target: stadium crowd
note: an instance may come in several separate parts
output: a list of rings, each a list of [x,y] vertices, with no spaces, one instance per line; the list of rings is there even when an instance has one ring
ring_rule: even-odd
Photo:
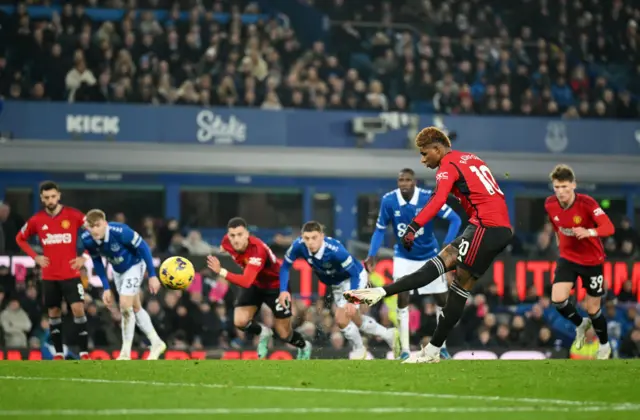
[[[517,298],[515,288],[508,286],[504,296],[499,296],[496,286],[492,284],[474,293],[460,322],[448,341],[449,347],[483,349],[544,348],[551,350],[571,346],[572,329],[550,304],[549,297],[539,298],[535,287],[530,287],[523,302]],[[256,337],[247,337],[233,326],[233,306],[237,288],[203,268],[188,291],[164,291],[157,297],[143,292],[145,306],[159,335],[174,348],[195,350],[209,348],[233,349],[254,345]],[[23,347],[39,348],[47,338],[48,324],[39,294],[40,272],[38,268],[29,271],[25,281],[17,281],[7,266],[0,269],[0,347]],[[610,337],[614,345],[614,354],[621,357],[640,357],[640,319],[638,304],[629,279],[618,296],[608,294],[606,306]],[[219,250],[203,240],[196,230],[182,236],[183,231],[175,220],[159,223],[146,217],[136,228],[151,245],[158,256],[189,254],[195,259]],[[312,339],[316,348],[346,349],[348,345],[332,317],[330,292],[325,298],[321,296],[309,305],[298,299],[293,308],[294,326]],[[95,347],[117,348],[120,344],[120,313],[116,306],[106,308],[100,298],[102,290],[88,279],[94,274],[82,269],[82,279],[87,291],[85,299],[91,343]],[[416,346],[427,343],[436,326],[435,304],[431,299],[414,297],[410,309],[411,343]],[[630,241],[634,253],[640,245],[638,233],[623,219],[613,240],[617,249],[627,248]],[[395,317],[395,299],[371,309],[371,314],[385,326],[391,326]],[[278,236],[272,240],[273,249],[280,254],[286,249],[287,237]],[[271,327],[274,318],[269,310],[262,310],[261,321]],[[553,246],[535,257],[555,258]],[[2,226],[9,226],[12,219],[0,211]],[[63,308],[66,323],[71,327],[73,317]],[[117,213],[113,218],[122,222],[127,221],[124,213]],[[544,228],[538,236],[550,234]],[[544,295],[549,296],[551,290],[545,290]],[[385,343],[371,343],[383,347]],[[67,337],[73,343],[74,335]]]
[[[568,118],[639,118],[638,101],[640,93],[640,7],[632,0],[467,0],[399,0],[362,3],[333,0],[306,0],[333,20],[330,34],[322,41],[299,36],[305,29],[274,13],[255,19],[261,12],[256,2],[212,0],[197,2],[158,0],[92,0],[63,4],[60,11],[47,16],[30,17],[26,3],[20,1],[13,12],[5,16],[3,50],[0,59],[0,93],[8,99],[197,105],[204,106],[257,107],[274,110],[285,108],[383,110],[471,114],[561,116]],[[87,13],[86,7],[130,7],[114,22]],[[171,9],[166,18],[148,9]],[[253,16],[255,23],[242,23],[245,16]],[[224,12],[230,15],[228,23],[218,17]]]

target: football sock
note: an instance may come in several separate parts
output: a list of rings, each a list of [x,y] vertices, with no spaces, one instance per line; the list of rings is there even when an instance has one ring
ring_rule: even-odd
[[[445,274],[447,270],[443,259],[439,256],[435,256],[425,263],[420,269],[397,280],[393,283],[383,287],[383,289],[386,293],[386,296],[390,296],[402,292],[414,290],[429,284],[441,276]]]
[[[439,324],[441,316],[443,316],[443,307],[439,306],[436,305],[436,318],[437,324]],[[447,341],[443,342],[442,347],[446,347],[446,342]]]
[[[87,327],[87,319],[85,315],[81,317],[74,317],[74,323],[77,329],[78,337],[78,345],[81,353],[88,352],[88,339],[89,339]]]
[[[364,347],[362,338],[359,330],[355,323],[350,322],[345,328],[341,330],[348,342],[350,342],[352,346],[353,350],[359,350]]]
[[[608,334],[607,326],[607,322],[602,312],[602,310],[598,310],[597,314],[589,315],[591,319],[594,330],[598,337],[601,344],[605,344],[609,341]]]
[[[255,336],[260,335],[262,331],[262,326],[258,323],[254,323],[250,320],[249,322],[246,326],[242,327],[238,327],[239,329],[243,331],[251,334]]]
[[[122,328],[122,343],[121,354],[131,355],[130,354],[135,331],[135,316],[134,312],[132,308],[122,309],[121,330]]]
[[[388,334],[389,334],[389,330],[380,324],[371,317],[366,315],[361,315],[362,323],[359,330],[366,334],[373,335],[382,338],[387,338]]]
[[[294,330],[294,332],[293,330],[291,336],[288,341],[288,342],[296,347],[301,349],[305,348],[306,344],[306,342],[304,338],[299,332]]]
[[[140,308],[138,312],[135,313],[136,324],[145,335],[149,339],[152,344],[161,340],[157,333],[153,325],[150,317],[148,313],[145,309]]]
[[[440,348],[443,346],[449,333],[453,329],[460,319],[464,310],[467,301],[471,294],[455,282],[451,286],[449,290],[447,302],[439,321],[430,343],[434,346]]]
[[[57,354],[62,354],[64,353],[62,337],[62,322],[61,318],[50,318],[49,325],[50,323],[50,335],[51,341],[54,347]]]
[[[577,327],[581,325],[583,320],[582,316],[578,313],[574,305],[573,305],[568,299],[562,302],[552,302],[560,314],[565,318],[569,320]]]
[[[402,352],[410,352],[409,331],[409,307],[403,308],[398,308],[397,312],[398,322],[398,330],[400,338],[401,348]]]

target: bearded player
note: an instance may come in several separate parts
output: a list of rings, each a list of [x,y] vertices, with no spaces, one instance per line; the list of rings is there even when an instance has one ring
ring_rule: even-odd
[[[552,291],[552,301],[561,315],[572,322],[576,328],[576,348],[580,349],[584,345],[586,333],[592,325],[599,339],[600,344],[597,354],[597,359],[609,359],[611,355],[611,347],[608,339],[607,322],[601,309],[601,302],[606,290],[603,278],[604,249],[601,238],[613,235],[615,230],[613,223],[593,198],[587,195],[575,193],[576,179],[573,171],[568,165],[557,165],[550,175],[555,194],[545,200],[545,209],[554,228],[560,252],[560,257],[557,262]],[[578,276],[582,279],[582,284],[586,291],[585,304],[589,317],[585,318],[579,315],[575,307],[569,300],[571,291],[575,287]]]
[[[400,238],[404,235],[406,228],[415,216],[426,204],[433,192],[416,187],[415,173],[412,169],[406,168],[400,171],[397,182],[398,188],[382,196],[378,218],[376,224],[376,230],[372,236],[368,256],[364,263],[370,273],[375,265],[375,257],[383,241],[387,225],[391,224],[398,242],[394,247],[393,270],[394,281],[418,269],[439,252],[440,246],[433,231],[433,223],[428,223],[416,233],[416,239],[411,251],[407,251],[400,242]],[[410,357],[409,336],[409,292],[398,293],[398,329],[401,347],[400,360],[406,360]],[[438,320],[447,301],[448,285],[447,274],[426,286],[417,290],[419,295],[432,295],[436,303],[436,315]],[[461,225],[461,218],[445,203],[436,216],[449,222],[449,228],[443,244],[451,243],[458,235]],[[450,358],[443,343],[441,358]]]
[[[408,226],[402,238],[402,244],[408,251],[412,248],[418,231],[438,214],[451,192],[460,200],[469,218],[469,224],[462,234],[416,271],[403,277],[394,283],[383,287],[344,292],[345,298],[352,302],[373,304],[388,296],[420,288],[436,280],[446,273],[455,269],[454,278],[449,290],[446,304],[430,343],[420,351],[418,355],[406,361],[418,363],[436,363],[440,361],[440,350],[449,333],[459,321],[471,291],[477,281],[490,267],[494,260],[510,242],[513,235],[504,196],[486,163],[474,154],[451,150],[451,142],[446,133],[435,127],[427,127],[420,132],[415,141],[422,157],[421,162],[431,169],[436,169],[436,187],[430,200]]]
[[[78,232],[84,223],[84,214],[77,209],[60,204],[61,193],[57,184],[51,181],[45,181],[39,186],[40,198],[45,208],[30,218],[16,237],[16,242],[24,252],[35,260],[42,269],[44,303],[48,311],[51,341],[55,349],[54,360],[64,360],[62,333],[61,305],[63,298],[70,307],[78,335],[79,355],[82,360],[89,360],[87,321],[84,309],[84,290],[80,277],[79,269],[84,266],[85,260],[77,246]],[[34,235],[38,236],[43,250],[43,255],[38,255],[30,246],[27,241]]]
[[[244,269],[242,274],[231,273],[221,267],[220,261],[214,256],[207,257],[207,265],[214,273],[243,288],[236,302],[234,313],[234,324],[236,328],[259,337],[258,354],[259,358],[264,359],[268,353],[268,345],[274,331],[264,325],[252,321],[264,302],[271,310],[275,318],[274,326],[276,334],[282,341],[294,345],[298,350],[297,360],[306,360],[310,358],[312,347],[299,332],[293,330],[291,320],[290,301],[280,305],[278,299],[280,288],[280,263],[270,248],[260,239],[250,235],[246,221],[238,216],[230,220],[227,225],[228,231],[221,242],[222,249],[231,255],[236,263]]]

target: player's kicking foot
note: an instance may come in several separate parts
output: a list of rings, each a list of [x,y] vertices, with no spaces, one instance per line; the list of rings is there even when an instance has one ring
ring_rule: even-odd
[[[362,304],[373,305],[375,304],[384,298],[386,294],[383,288],[377,287],[378,288],[357,289],[344,292],[343,295],[348,302],[355,304]]]
[[[79,355],[80,360],[91,360],[88,352],[80,352]]]
[[[583,318],[582,324],[575,329],[576,333],[575,346],[577,350],[581,349],[584,345],[586,332],[591,328],[592,324],[591,320],[588,318]]]
[[[257,350],[259,359],[266,359],[268,352],[268,346],[273,334],[272,329],[263,326],[260,335],[260,339]]]
[[[306,344],[304,348],[299,348],[297,352],[297,360],[310,360],[310,358],[312,350],[312,345],[309,341],[305,341]]]
[[[596,355],[596,359],[599,360],[607,360],[611,358],[611,352],[612,352],[610,343],[608,342],[604,344],[600,344],[599,348]]]
[[[159,341],[151,344],[150,350],[149,354],[145,360],[158,360],[160,356],[161,355],[166,351],[167,347],[165,342],[161,340]]]

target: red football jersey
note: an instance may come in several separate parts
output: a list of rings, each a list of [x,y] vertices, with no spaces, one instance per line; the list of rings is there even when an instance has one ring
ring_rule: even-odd
[[[233,249],[227,235],[224,235],[221,245],[223,249],[231,255],[236,263],[244,269],[243,275],[228,273],[226,278],[233,283],[237,284],[244,287],[250,287],[252,284],[263,289],[279,289],[280,285],[279,276],[281,265],[277,258],[270,248],[262,241],[258,238],[253,236],[249,236],[249,243],[244,252],[239,253]]]
[[[77,257],[77,247],[78,231],[84,225],[85,215],[75,208],[63,206],[61,210],[55,215],[50,215],[44,209],[32,216],[23,227],[18,236],[25,241],[34,235],[38,235],[43,251],[43,255],[49,259],[49,266],[42,268],[42,280],[65,280],[80,277],[79,271],[71,268],[70,261]]]
[[[421,212],[415,217],[414,221],[423,226],[435,217],[450,193],[460,200],[469,218],[469,223],[484,227],[511,227],[508,210],[504,196],[490,170],[483,160],[473,154],[457,151],[452,151],[444,156],[436,173],[436,187],[430,200]]]
[[[590,196],[583,194],[576,194],[574,202],[568,208],[563,208],[555,196],[548,197],[545,202],[545,209],[557,235],[559,244],[560,257],[577,264],[589,266],[599,265],[603,263],[605,259],[604,247],[599,236],[610,236],[614,230],[612,222],[596,201]],[[575,237],[572,228],[581,227],[588,229],[596,229],[599,235],[579,240]]]

